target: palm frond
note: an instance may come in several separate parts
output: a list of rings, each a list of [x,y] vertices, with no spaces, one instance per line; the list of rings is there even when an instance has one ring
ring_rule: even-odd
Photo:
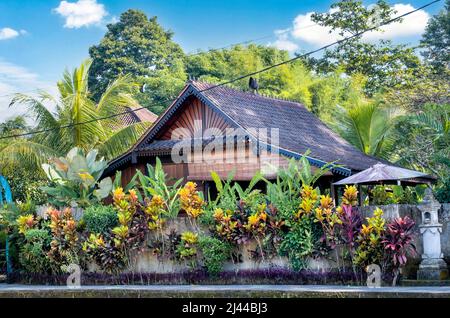
[[[132,93],[136,90],[136,83],[133,82],[131,76],[126,75],[118,78],[110,84],[102,95],[97,105],[97,112],[102,115],[107,115],[112,113],[116,113],[121,107],[128,106],[139,106],[138,102],[132,97]]]
[[[15,94],[9,105],[11,107],[18,104],[27,106],[27,108],[34,116],[35,121],[40,129],[54,129],[59,128],[59,124],[57,120],[53,114],[45,107],[44,103],[46,100],[53,99],[48,93],[41,91],[39,97],[37,98],[25,94],[19,93]]]
[[[111,159],[121,154],[130,148],[150,126],[152,123],[144,122],[139,122],[141,123],[136,123],[115,132],[106,140],[98,146],[99,153],[109,159]]]
[[[52,148],[38,143],[33,142],[28,140],[21,139],[16,141],[15,141],[3,148],[0,154],[0,162],[2,166],[23,166],[35,169],[40,169],[40,164],[47,162],[49,158],[51,158],[60,155],[60,154]]]

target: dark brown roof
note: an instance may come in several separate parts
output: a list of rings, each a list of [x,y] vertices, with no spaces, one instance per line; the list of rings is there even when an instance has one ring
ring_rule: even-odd
[[[152,112],[145,108],[138,109],[142,107],[128,106],[126,107],[121,107],[119,111],[124,114],[117,116],[114,124],[110,125],[113,130],[121,129],[133,124],[140,122],[148,122],[153,123],[157,120],[158,116]]]
[[[223,86],[204,91],[214,85],[208,83],[193,81],[192,85],[199,90],[202,94],[236,122],[245,129],[253,127],[258,128],[278,128],[280,136],[280,147],[301,154],[305,153],[309,148],[311,157],[328,162],[336,161],[353,170],[361,171],[381,161],[363,153],[330,129],[323,122],[300,103],[263,96],[249,92],[242,91]]]

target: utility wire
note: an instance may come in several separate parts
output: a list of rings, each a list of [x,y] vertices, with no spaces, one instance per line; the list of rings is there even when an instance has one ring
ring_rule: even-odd
[[[353,35],[331,43],[314,50],[285,61],[263,68],[257,71],[240,76],[235,78],[209,87],[198,92],[205,92],[225,85],[230,84],[248,77],[256,75],[265,72],[269,70],[292,62],[326,49],[337,44],[340,44],[366,33],[377,29],[382,26],[389,24],[402,18],[425,8],[442,0],[435,0],[422,6],[386,21],[378,25],[357,33]],[[152,106],[159,106],[155,104],[143,107],[140,107],[123,112],[117,113],[102,117],[95,118],[82,122],[64,125],[56,128],[51,128],[34,131],[26,133],[12,135],[0,137],[0,140],[27,136],[61,129],[68,128],[90,123],[97,121],[109,119],[126,114],[144,109],[147,109]]]
[[[209,49],[210,50],[203,51],[187,54],[188,57],[192,56],[201,55],[207,53],[218,51],[232,47],[239,45],[244,45],[257,42],[266,39],[285,34],[291,31],[290,27],[287,29],[283,30],[278,33],[264,36],[257,38],[231,44],[222,47]],[[297,28],[297,30],[301,30],[316,26],[319,25],[315,23],[299,28]]]
[[[442,0],[435,0],[414,10],[407,12],[392,19],[386,21],[380,24],[367,29],[357,33],[350,36],[326,45],[312,51],[297,56],[291,59],[275,64],[266,67],[254,72],[246,74],[224,82],[211,86],[205,89],[201,90],[201,92],[207,91],[218,87],[233,83],[242,79],[262,73],[279,66],[290,63],[297,60],[308,56],[318,52],[326,49],[337,44],[340,44],[347,41],[360,36],[365,33],[378,29],[378,28],[396,21],[406,16],[416,12]]]
[[[274,33],[270,35],[266,35],[261,37],[243,41],[234,43],[221,47],[212,48],[207,50],[203,51],[188,53],[187,52],[186,56],[189,57],[206,54],[209,53],[219,51],[239,45],[245,45],[258,42],[267,39],[290,32],[292,30],[289,28],[284,30],[283,30],[276,34]],[[318,25],[315,23],[296,29],[299,30],[305,29],[316,26]],[[9,97],[15,95],[15,93],[10,93],[12,94],[8,94],[0,95],[0,98]],[[37,93],[35,92],[39,90],[31,90],[27,91],[23,91],[21,92],[22,94],[31,93]]]

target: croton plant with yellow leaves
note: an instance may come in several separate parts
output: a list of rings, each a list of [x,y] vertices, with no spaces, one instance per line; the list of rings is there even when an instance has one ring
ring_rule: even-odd
[[[204,202],[200,196],[198,190],[197,192],[197,187],[196,183],[192,182],[187,182],[183,188],[179,192],[180,201],[182,210],[184,210],[190,218],[196,219],[205,212],[203,210]]]
[[[384,253],[384,247],[382,244],[382,239],[386,229],[386,222],[383,216],[383,211],[377,207],[373,213],[373,217],[366,217],[366,223],[362,225],[358,236],[356,240],[358,245],[356,249],[353,261],[354,264],[364,267],[371,264],[382,264]]]
[[[50,219],[49,228],[51,229],[52,239],[50,243],[50,250],[48,255],[53,264],[62,271],[63,266],[66,266],[72,263],[79,264],[79,252],[81,247],[79,243],[79,234],[77,231],[77,223],[72,214],[72,210],[68,208],[61,210],[54,208],[49,208],[47,214]]]

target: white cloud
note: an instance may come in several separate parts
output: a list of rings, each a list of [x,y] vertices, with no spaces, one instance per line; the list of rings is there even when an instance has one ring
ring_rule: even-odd
[[[375,40],[380,38],[385,39],[390,39],[409,36],[420,35],[424,33],[427,24],[430,16],[427,12],[423,10],[418,11],[405,17],[404,17],[402,21],[397,22],[384,26],[381,28],[383,32],[379,32],[381,31],[367,33],[364,38],[368,40]],[[393,9],[398,12],[394,16],[398,16],[413,10],[416,9],[410,4],[400,4],[402,3],[393,5]]]
[[[295,52],[299,47],[298,45],[289,39],[289,33],[290,29],[286,29],[282,30],[276,30],[275,32],[277,39],[274,43],[269,43],[270,46],[274,46],[279,49],[281,50],[285,50],[289,52]]]
[[[5,27],[0,29],[0,40],[5,40],[14,38],[20,35],[24,35],[28,33],[24,30],[22,30],[18,31],[8,27]]]
[[[97,0],[79,0],[76,2],[61,1],[58,7],[53,10],[65,18],[65,23],[64,27],[69,28],[80,28],[86,26],[95,25],[99,25],[102,21],[104,17],[108,15],[103,4],[97,3]]]
[[[3,122],[10,117],[25,113],[27,108],[23,105],[16,105],[10,108],[9,104],[12,98],[15,93],[24,93],[33,95],[38,89],[44,90],[57,97],[57,90],[56,85],[41,80],[38,75],[25,68],[9,62],[0,59],[0,122]],[[45,105],[50,108],[51,108],[51,105]]]
[[[430,16],[425,10],[420,10],[405,17],[402,21],[392,23],[383,27],[382,26],[382,31],[375,31],[367,33],[362,38],[367,41],[372,41],[382,39],[391,39],[418,35],[422,34],[424,31]],[[305,14],[299,14],[294,20],[291,34],[294,39],[316,46],[322,46],[343,38],[336,31],[330,32],[330,28],[317,25],[311,20],[312,11]],[[404,4],[400,3],[392,6],[398,12],[394,15],[397,16],[413,10],[415,8],[410,4]]]
[[[327,44],[336,40],[340,38],[337,32],[329,33],[330,28],[317,25],[311,20],[312,11],[307,13],[298,15],[294,20],[291,35],[292,33],[293,38],[315,45],[320,46]]]

